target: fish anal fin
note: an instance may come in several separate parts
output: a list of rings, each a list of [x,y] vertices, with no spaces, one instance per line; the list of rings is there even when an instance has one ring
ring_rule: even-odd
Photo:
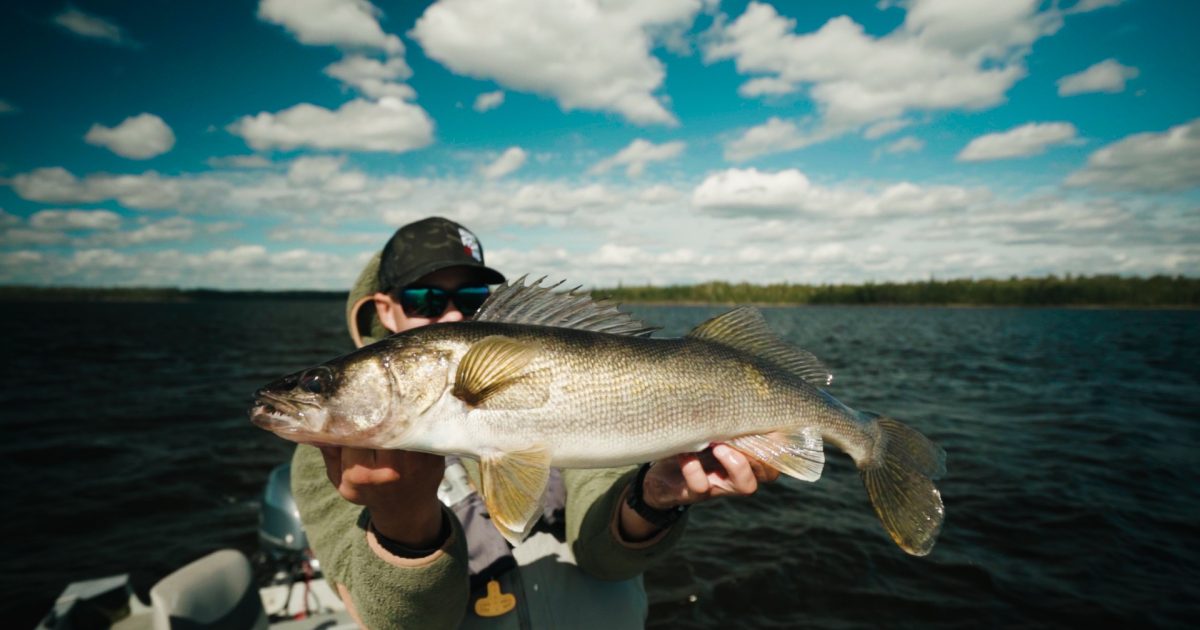
[[[539,446],[516,452],[497,452],[481,457],[482,496],[494,525],[511,544],[517,545],[525,538],[542,512],[542,499],[547,487],[550,473],[550,453],[544,448]]]
[[[536,407],[544,403],[548,395],[544,382],[546,375],[541,371],[528,369],[540,350],[536,344],[516,340],[505,336],[495,335],[484,338],[472,345],[461,359],[456,374],[452,394],[472,406],[494,409],[512,409]]]
[[[755,307],[743,306],[707,320],[688,333],[687,337],[719,343],[767,361],[798,376],[816,387],[824,388],[832,382],[833,376],[827,367],[810,352],[788,344],[769,328],[761,313]]]
[[[809,427],[804,429],[779,431],[763,434],[744,435],[726,442],[748,456],[759,460],[790,476],[806,481],[815,481],[820,478],[825,462],[822,437],[816,428]]]

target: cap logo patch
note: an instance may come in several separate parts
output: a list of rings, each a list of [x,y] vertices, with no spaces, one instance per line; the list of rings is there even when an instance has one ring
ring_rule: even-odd
[[[480,245],[474,234],[465,229],[460,227],[459,231],[464,252],[470,255],[476,261],[482,263],[483,259]]]

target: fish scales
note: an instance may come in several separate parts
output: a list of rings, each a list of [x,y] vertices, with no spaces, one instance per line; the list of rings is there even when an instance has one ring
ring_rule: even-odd
[[[260,389],[250,415],[255,424],[296,442],[380,449],[404,449],[477,458],[481,464],[483,497],[495,525],[510,541],[519,542],[536,521],[550,466],[580,468],[617,466],[655,460],[724,441],[747,455],[798,479],[815,482],[822,474],[826,441],[846,452],[855,462],[876,512],[889,535],[907,553],[924,556],[932,549],[944,519],[943,502],[933,481],[945,472],[944,451],[924,436],[895,419],[852,409],[826,391],[832,377],[816,357],[777,338],[757,311],[745,306],[708,320],[680,339],[651,339],[648,328],[611,306],[572,292],[558,292],[522,281],[500,287],[479,310],[475,321],[432,325],[404,332],[323,364],[285,377]]]

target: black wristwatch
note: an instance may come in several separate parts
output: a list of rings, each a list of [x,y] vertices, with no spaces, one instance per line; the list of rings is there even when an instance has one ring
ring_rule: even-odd
[[[665,529],[679,520],[688,509],[689,505],[681,505],[665,510],[660,510],[652,507],[645,503],[643,495],[645,476],[653,463],[645,463],[640,467],[626,498],[626,504],[638,515],[655,526]]]

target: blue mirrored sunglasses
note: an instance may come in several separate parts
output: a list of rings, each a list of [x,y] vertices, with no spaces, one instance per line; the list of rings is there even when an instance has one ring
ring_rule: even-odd
[[[408,286],[399,291],[399,301],[406,314],[411,317],[435,318],[442,315],[451,301],[465,317],[472,317],[490,294],[490,288],[485,285],[462,286],[450,291],[436,287]]]

